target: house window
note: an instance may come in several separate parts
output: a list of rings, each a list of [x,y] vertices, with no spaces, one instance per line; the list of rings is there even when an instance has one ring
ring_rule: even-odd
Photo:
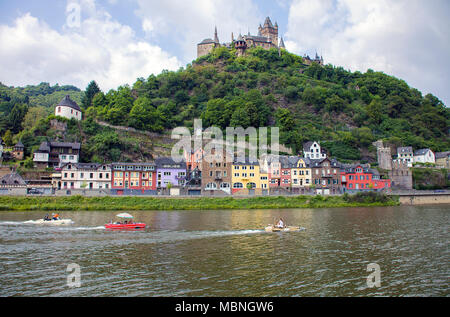
[[[235,183],[233,184],[233,188],[243,188],[243,184],[238,182],[239,183]]]

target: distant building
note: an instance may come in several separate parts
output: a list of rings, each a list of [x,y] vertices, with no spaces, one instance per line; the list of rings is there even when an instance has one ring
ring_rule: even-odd
[[[260,167],[258,161],[250,161],[247,157],[244,162],[239,162],[236,158],[232,164],[232,193],[234,194],[243,190],[243,192],[248,192],[248,190],[254,190],[258,189],[259,193],[261,193],[261,188]]]
[[[388,179],[381,179],[378,170],[370,168],[370,165],[365,165],[359,164],[357,165],[353,165],[343,166],[341,171],[342,185],[345,189],[345,190],[350,192],[355,191],[377,191],[389,189],[391,185],[391,181]]]
[[[99,189],[109,189],[111,185],[111,166],[107,164],[91,163],[67,163],[62,166],[60,174],[60,180],[53,182],[55,187],[59,189],[84,189],[88,190]]]
[[[445,151],[447,152],[439,152],[435,153],[435,162],[438,167],[441,167],[449,169],[450,167],[450,151]]]
[[[420,149],[414,152],[414,163],[435,163],[435,154],[431,150],[427,148],[428,149]]]
[[[13,149],[12,156],[17,160],[23,160],[24,156],[24,146],[20,140],[14,147]]]
[[[202,194],[206,195],[221,194],[231,194],[232,172],[232,164],[233,160],[231,155],[224,149],[220,152],[216,154],[216,148],[212,149],[210,154],[206,154],[201,163],[202,180],[201,183]]]
[[[42,142],[38,150],[34,152],[33,156],[33,160],[35,164],[38,168],[59,167],[66,163],[78,163],[80,154],[81,147],[81,143],[57,142],[52,142],[46,141]]]
[[[295,165],[291,171],[291,178],[292,188],[294,193],[304,194],[306,190],[310,187],[312,182],[311,177],[312,174],[310,166],[310,159],[306,158],[299,157]]]
[[[303,60],[306,65],[312,65],[314,63],[321,65],[323,65],[324,64],[323,57],[318,55],[316,51],[316,54],[314,59],[313,59],[309,57],[310,56],[305,54],[303,57]]]
[[[410,146],[406,147],[398,147],[397,150],[397,160],[400,162],[406,163],[411,168],[414,160],[414,157],[413,148]]]
[[[409,167],[407,162],[393,161],[392,166],[393,167],[391,171],[389,171],[389,178],[391,181],[391,185],[393,189],[412,189],[413,184],[412,179],[412,173]]]
[[[267,17],[263,26],[259,25],[258,30],[258,35],[251,35],[249,31],[247,35],[239,35],[236,41],[232,32],[231,37],[231,42],[229,43],[220,44],[217,32],[217,28],[215,28],[214,39],[208,38],[197,44],[197,58],[208,54],[215,48],[223,46],[229,48],[233,47],[237,49],[237,54],[240,56],[244,55],[247,49],[253,47],[261,47],[265,49],[276,48],[285,48],[283,38],[278,42],[278,23],[272,24],[272,23],[269,17]]]
[[[340,166],[337,161],[325,158],[323,159],[318,159],[310,160],[310,164],[312,171],[312,181],[314,186],[316,190],[316,194],[321,194],[325,195],[334,194],[339,194],[341,191],[341,179]]]
[[[122,163],[119,162],[111,164],[111,173],[112,171],[111,185],[112,193],[120,195],[135,194],[156,194],[156,166],[154,162],[136,163]]]
[[[316,159],[323,159],[327,157],[326,151],[322,149],[319,143],[315,141],[308,141],[310,142],[306,142],[303,146],[303,154],[305,158],[318,160]]]
[[[186,177],[186,162],[181,162],[177,163],[171,158],[165,157],[155,159],[155,162],[157,170],[157,174],[156,183],[157,188],[167,188],[169,185],[177,187],[180,186],[184,186]]]
[[[82,120],[82,113],[81,109],[75,101],[71,100],[69,95],[66,95],[56,106],[55,111],[55,115],[58,116],[64,117],[70,119]]]

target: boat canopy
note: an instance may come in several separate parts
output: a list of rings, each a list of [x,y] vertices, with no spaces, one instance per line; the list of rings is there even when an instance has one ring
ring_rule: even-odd
[[[133,216],[127,213],[121,213],[117,215],[116,216],[116,217],[123,218],[133,218]]]

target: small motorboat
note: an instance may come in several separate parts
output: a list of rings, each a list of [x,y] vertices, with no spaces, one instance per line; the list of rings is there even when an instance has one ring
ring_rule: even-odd
[[[113,222],[106,224],[105,223],[105,228],[108,229],[143,229],[147,226],[145,223],[137,223],[133,222],[133,216],[127,213],[122,213],[115,216],[122,219],[126,219],[128,220],[118,221],[113,223]]]
[[[28,224],[49,225],[69,225],[73,223],[74,222],[70,219],[60,219],[54,220],[52,219],[48,220],[41,219],[37,220],[32,220],[26,221],[23,223]]]
[[[289,232],[305,230],[306,229],[298,226],[292,226],[278,227],[271,224],[269,224],[265,229],[266,232]]]

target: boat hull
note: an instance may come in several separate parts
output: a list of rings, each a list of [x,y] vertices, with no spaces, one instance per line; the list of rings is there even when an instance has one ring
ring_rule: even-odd
[[[146,225],[145,223],[140,223],[122,224],[115,224],[111,223],[109,224],[105,224],[105,228],[108,229],[143,229],[147,226]]]
[[[32,220],[26,221],[23,223],[28,224],[47,225],[57,225],[55,226],[62,225],[68,225],[73,223],[74,222],[70,219],[51,220],[48,220],[46,221],[42,219],[38,219],[40,220]]]
[[[266,232],[288,232],[299,231],[303,229],[297,226],[290,226],[282,228],[279,228],[272,225],[268,226],[265,229]]]

